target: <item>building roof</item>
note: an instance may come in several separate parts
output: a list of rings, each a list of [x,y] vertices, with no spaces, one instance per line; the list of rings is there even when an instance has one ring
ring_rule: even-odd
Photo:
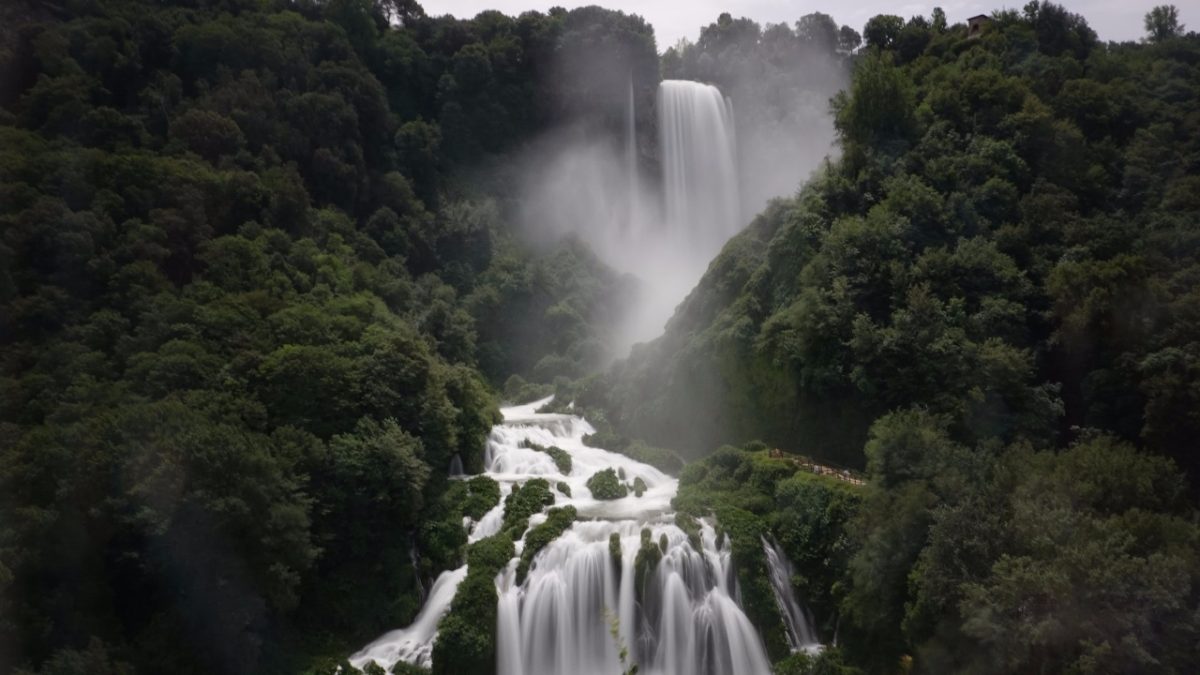
[[[967,21],[973,21],[977,19],[981,19],[990,20],[990,17],[986,15],[982,14],[974,16],[968,18]]]

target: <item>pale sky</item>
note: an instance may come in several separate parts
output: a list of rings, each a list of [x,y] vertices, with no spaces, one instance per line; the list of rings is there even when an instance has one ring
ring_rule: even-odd
[[[917,14],[928,17],[935,6],[943,7],[951,24],[977,14],[988,14],[995,9],[1007,7],[1020,10],[1026,0],[991,1],[985,0],[945,0],[930,2],[903,0],[888,2],[881,0],[699,0],[596,0],[577,2],[566,0],[426,0],[421,3],[429,15],[451,14],[461,18],[469,18],[484,10],[495,9],[514,16],[526,10],[546,11],[555,6],[570,8],[588,5],[597,5],[640,15],[654,26],[659,52],[685,37],[695,41],[701,27],[713,23],[721,12],[729,12],[735,17],[748,17],[761,24],[785,22],[792,24],[801,16],[816,11],[831,15],[839,25],[847,24],[859,31],[870,17],[883,13],[900,15],[906,19]],[[1181,20],[1189,30],[1200,30],[1200,0],[1085,0],[1060,0],[1057,4],[1084,16],[1102,40],[1138,40],[1144,35],[1143,15],[1157,4],[1174,4],[1179,8]]]

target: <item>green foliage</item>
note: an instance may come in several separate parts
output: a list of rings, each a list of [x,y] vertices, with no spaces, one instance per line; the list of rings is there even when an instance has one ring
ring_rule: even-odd
[[[915,106],[915,87],[893,63],[891,54],[872,51],[856,63],[853,80],[849,92],[841,93],[834,100],[835,124],[847,148],[866,146],[885,146],[897,140],[907,140],[916,133]],[[868,29],[868,45],[872,44]]]
[[[863,38],[867,46],[876,50],[884,50],[894,48],[898,42],[905,23],[904,18],[893,15],[877,15],[868,20],[863,31]]]
[[[563,481],[559,481],[556,485],[556,490],[565,496],[571,499],[572,493],[570,485]]]
[[[571,473],[572,465],[571,455],[561,448],[554,446],[547,447],[528,441],[522,441],[522,447],[526,447],[550,455],[561,474],[568,475]]]
[[[516,162],[501,160],[552,124],[574,122],[604,93],[600,84],[556,69],[566,57],[618,67],[622,88],[631,72],[648,97],[659,75],[651,30],[640,18],[594,8],[510,18],[492,13],[470,20],[426,16],[414,2],[169,3],[99,0],[52,12],[5,4],[0,14],[0,453],[0,669],[173,672],[300,672],[416,615],[420,586],[463,558],[462,516],[480,517],[499,498],[495,483],[447,481],[445,471],[456,454],[469,472],[480,471],[487,432],[499,417],[489,384],[549,359],[543,370],[577,374],[608,359],[605,340],[629,284],[574,241],[537,253],[519,246],[506,221]],[[464,179],[464,168],[486,167],[487,180]],[[410,565],[411,547],[419,549],[420,571]]]
[[[1177,8],[1173,5],[1161,5],[1153,8],[1144,16],[1144,25],[1150,41],[1159,42],[1181,36],[1183,32],[1184,26],[1179,21]]]
[[[517,405],[528,403],[545,398],[555,392],[552,384],[543,384],[529,383],[519,375],[513,374],[506,380],[502,391],[505,401]]]
[[[616,451],[642,463],[648,464],[666,473],[677,474],[683,468],[684,462],[676,452],[668,449],[650,446],[641,441],[635,441]]]
[[[528,532],[525,537],[525,545],[522,551],[521,558],[516,571],[518,584],[523,583],[538,552],[572,526],[576,519],[576,510],[572,505],[562,508],[555,508],[548,511],[546,520]]]
[[[617,473],[611,467],[597,472],[588,479],[586,486],[595,499],[610,500],[624,498],[628,493],[628,488],[620,480]]]
[[[510,493],[505,499],[505,507],[502,531],[507,533],[510,538],[520,538],[528,526],[528,520],[531,515],[542,512],[545,507],[553,505],[555,501],[554,495],[545,479],[537,478],[527,481],[519,486],[515,485]]]
[[[475,520],[481,519],[486,513],[499,504],[501,494],[499,484],[493,479],[487,476],[482,475],[473,477],[467,481],[469,495],[463,505],[463,514]]]
[[[741,604],[747,616],[761,633],[769,655],[775,660],[787,653],[787,642],[783,623],[770,581],[766,558],[762,545],[762,539],[768,532],[766,523],[759,517],[736,506],[726,504],[719,507],[715,514],[728,534],[734,564],[741,592]]]
[[[498,598],[494,581],[495,575],[515,557],[515,548],[511,537],[503,533],[479,541],[470,546],[467,556],[468,574],[459,586],[449,611],[439,624],[437,638],[433,650],[433,674],[465,673],[479,675],[494,672],[495,664],[496,617]]]
[[[836,647],[823,649],[818,655],[812,655],[802,652],[792,654],[774,664],[772,672],[776,675],[862,675],[864,671],[845,663],[843,653]]]
[[[637,461],[653,466],[663,472],[675,475],[683,468],[684,461],[675,451],[649,445],[639,440],[630,440],[613,432],[605,422],[603,410],[584,407],[584,413],[601,428],[594,434],[585,435],[583,439],[585,444],[625,455]]]
[[[652,541],[652,532],[647,528],[643,528],[640,535],[640,545],[634,561],[634,572],[635,576],[634,587],[636,596],[639,600],[645,597],[646,581],[655,571],[663,555],[663,548],[657,543]],[[613,544],[610,539],[610,554],[612,551]]]
[[[1191,475],[1200,464],[1187,439],[1199,434],[1191,376],[1195,342],[1188,280],[1197,268],[1189,230],[1197,206],[1184,195],[1192,186],[1196,148],[1183,131],[1199,123],[1191,105],[1197,43],[1186,36],[1149,44],[1100,45],[1084,20],[1052,3],[1036,2],[1022,12],[1000,13],[978,40],[937,21],[874,19],[870,52],[858,58],[852,83],[834,106],[843,159],[828,164],[795,197],[772,204],[727,245],[660,337],[588,384],[586,406],[605,412],[605,440],[639,437],[697,458],[723,443],[763,437],[770,445],[861,468],[870,424],[891,409],[918,407],[949,420],[951,437],[971,448],[982,439],[1043,443],[1078,428],[1106,429],[1175,459]]]
[[[683,512],[678,512],[675,517],[675,525],[684,531],[688,538],[689,544],[698,552],[702,552],[702,545],[700,533],[700,525],[697,519]]]
[[[640,498],[644,494],[647,489],[647,487],[643,479],[639,476],[635,478],[632,488],[631,488],[635,496]]]

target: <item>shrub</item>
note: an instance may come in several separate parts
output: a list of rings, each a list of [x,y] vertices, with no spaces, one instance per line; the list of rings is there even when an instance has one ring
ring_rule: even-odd
[[[640,497],[644,494],[647,489],[647,487],[643,479],[639,476],[640,477],[636,477],[633,483],[633,491],[636,497]]]
[[[652,541],[651,529],[645,528],[641,532],[641,543],[634,563],[635,573],[635,593],[639,600],[644,597],[645,581],[648,575],[653,573],[662,558],[662,548]]]
[[[587,481],[586,486],[592,494],[594,498],[602,500],[611,500],[623,498],[628,494],[628,489],[620,480],[617,473],[611,468],[607,468],[596,473]]]
[[[546,521],[531,530],[525,537],[525,545],[516,571],[518,584],[524,583],[525,579],[535,557],[541,550],[564,532],[571,527],[577,516],[576,509],[572,506],[550,510]]]
[[[439,625],[439,634],[433,650],[433,674],[438,675],[487,675],[495,671],[495,638],[497,595],[494,582],[495,575],[516,555],[513,541],[507,534],[501,533],[474,543],[468,550],[468,574],[457,590],[449,611]]]
[[[493,479],[487,476],[481,475],[472,478],[466,482],[468,495],[463,504],[463,514],[477,520],[481,519],[484,515],[499,503],[501,494],[499,484]]]
[[[520,443],[521,447],[532,449],[550,455],[561,474],[569,475],[573,466],[570,454],[561,448],[554,446],[543,446],[527,440]]]
[[[549,483],[545,479],[537,478],[528,481],[520,486],[515,486],[505,501],[505,512],[502,528],[512,538],[519,538],[527,526],[529,517],[534,514],[541,512],[543,508],[555,504],[555,498],[549,487]]]

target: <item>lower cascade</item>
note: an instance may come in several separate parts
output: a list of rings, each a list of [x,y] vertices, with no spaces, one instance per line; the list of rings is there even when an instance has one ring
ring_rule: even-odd
[[[762,542],[767,561],[771,585],[784,622],[790,647],[793,652],[802,651],[815,654],[823,648],[816,638],[809,613],[798,601],[791,583],[791,578],[794,574],[793,566],[777,543],[764,538]]]
[[[516,570],[524,540],[517,542],[517,556],[495,578],[499,598],[496,634],[498,675],[606,675],[623,672],[613,625],[639,673],[655,675],[770,674],[770,663],[760,636],[740,607],[728,540],[720,543],[712,524],[701,520],[698,542],[677,526],[670,506],[678,481],[657,469],[619,454],[584,445],[583,437],[595,430],[578,416],[536,412],[547,400],[503,409],[504,421],[492,429],[485,456],[486,473],[500,484],[502,496],[533,477],[568,485],[570,496],[557,492],[556,506],[574,506],[579,514],[576,523],[538,553],[524,582],[518,584]],[[448,610],[457,588],[468,572],[466,565],[440,574],[412,626],[383,635],[350,658],[357,669],[373,661],[388,671],[400,660],[429,668],[438,623]],[[819,648],[789,585],[772,579],[794,650]],[[645,492],[611,500],[594,499],[585,483],[594,473],[612,467],[626,484],[644,481]],[[477,522],[466,522],[471,542],[496,534],[503,519],[504,499]],[[643,530],[649,530],[648,544],[661,551],[661,560],[637,590],[635,560],[646,541]],[[790,564],[775,547],[765,540],[773,576],[790,575]],[[551,456],[528,445],[560,447],[572,457],[569,472],[563,474]],[[530,529],[545,521],[544,513],[530,517]],[[614,533],[620,542],[619,556],[612,542]]]

